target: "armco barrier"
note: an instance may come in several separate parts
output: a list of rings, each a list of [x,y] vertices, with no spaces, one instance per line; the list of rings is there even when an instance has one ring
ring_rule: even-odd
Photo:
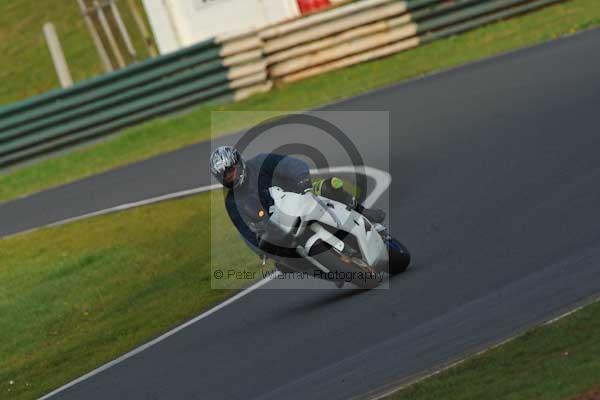
[[[55,91],[0,109],[0,166],[6,166],[58,148],[86,140],[153,117],[204,101],[221,102],[243,98],[257,92],[270,89],[265,62],[262,58],[262,42],[254,33],[243,36],[210,40],[171,54],[142,62],[112,73],[80,83],[68,89]]]
[[[561,0],[362,0],[257,31],[209,40],[179,51],[132,65],[121,70],[77,84],[68,89],[50,92],[13,105],[0,108],[0,168],[64,147],[96,137],[151,118],[202,102],[223,102],[245,98],[255,93],[271,90],[271,81],[292,82],[329,71],[393,54],[495,21],[530,11]]]

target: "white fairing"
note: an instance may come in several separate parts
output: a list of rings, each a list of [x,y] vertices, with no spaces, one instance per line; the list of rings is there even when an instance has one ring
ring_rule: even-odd
[[[371,267],[376,268],[387,264],[388,258],[386,245],[378,232],[366,218],[354,210],[348,210],[344,204],[316,195],[311,192],[300,194],[284,191],[278,187],[270,187],[270,194],[274,201],[274,205],[269,210],[270,217],[268,223],[271,228],[275,227],[278,234],[273,235],[273,229],[269,229],[269,237],[278,236],[291,238],[292,241],[306,236],[307,228],[311,234],[303,243],[294,243],[294,245],[302,246],[308,254],[313,244],[320,239],[329,244],[340,252],[344,250],[345,243],[323,227],[329,226],[336,230],[341,230],[347,232],[355,238],[362,256],[362,260]]]

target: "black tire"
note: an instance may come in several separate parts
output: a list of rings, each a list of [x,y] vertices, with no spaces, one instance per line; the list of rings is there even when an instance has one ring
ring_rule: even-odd
[[[387,243],[389,259],[389,271],[390,275],[394,275],[399,274],[405,272],[409,265],[411,260],[410,254],[407,248],[395,239],[391,238]]]
[[[327,244],[319,240],[312,247],[308,254],[332,272],[338,272],[340,276],[351,276],[357,279],[352,279],[344,280],[344,282],[351,283],[362,289],[371,289],[376,287],[382,282],[377,279],[378,275],[374,275],[372,279],[359,279],[368,275],[364,269],[353,263],[349,263],[343,262],[335,251]],[[315,271],[315,277],[319,277],[320,272],[317,268]],[[330,280],[335,282],[335,280],[329,279]]]

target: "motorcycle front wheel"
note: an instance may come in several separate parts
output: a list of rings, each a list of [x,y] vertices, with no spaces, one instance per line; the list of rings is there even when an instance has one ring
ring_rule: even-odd
[[[399,274],[405,272],[409,265],[411,260],[410,254],[407,248],[394,238],[390,238],[387,242],[388,253],[389,259],[389,274],[394,275]]]

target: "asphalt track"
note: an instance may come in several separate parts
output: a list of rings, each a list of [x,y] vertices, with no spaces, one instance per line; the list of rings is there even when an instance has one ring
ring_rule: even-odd
[[[389,110],[391,120],[390,165],[385,165],[380,127],[354,121],[347,132],[364,154],[366,164],[392,171],[393,181],[384,207],[389,207],[392,232],[410,247],[415,259],[412,270],[391,280],[390,289],[365,292],[325,290],[258,290],[142,352],[52,397],[64,399],[263,399],[350,398],[439,366],[548,318],[600,292],[600,51],[600,29],[582,34],[377,91],[326,107],[330,110]],[[206,161],[210,146],[201,144],[0,206],[1,235],[5,235],[115,205],[207,184]],[[280,132],[282,143],[304,132],[299,126]],[[332,155],[333,164],[344,162]]]

